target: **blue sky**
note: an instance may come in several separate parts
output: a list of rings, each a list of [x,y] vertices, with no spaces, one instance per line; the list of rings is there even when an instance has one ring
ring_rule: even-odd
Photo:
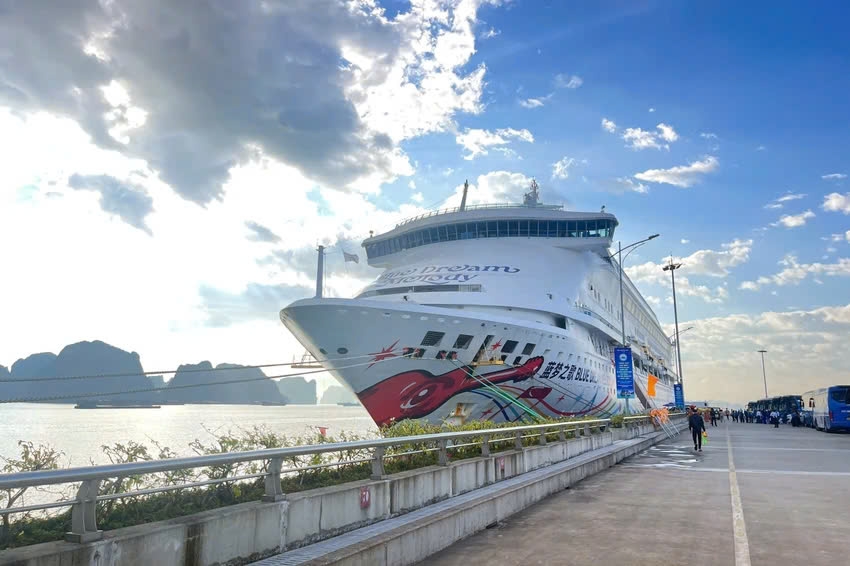
[[[850,44],[845,28],[850,9],[841,3],[734,3],[435,0],[398,1],[340,0],[246,2],[227,12],[214,2],[193,10],[166,0],[100,2],[84,0],[43,13],[21,4],[0,21],[0,50],[15,54],[0,61],[0,151],[6,165],[0,173],[0,237],[16,244],[0,249],[0,261],[18,272],[0,304],[16,335],[0,345],[0,364],[83,339],[101,339],[141,354],[146,366],[170,367],[197,361],[256,363],[300,354],[299,346],[276,321],[279,307],[311,293],[316,242],[330,245],[328,291],[348,297],[376,276],[378,271],[339,262],[339,250],[357,251],[360,238],[431,207],[453,205],[465,178],[478,202],[517,200],[533,176],[541,183],[543,197],[582,211],[605,207],[621,220],[617,235],[627,243],[657,232],[663,236],[630,254],[626,266],[665,326],[673,322],[669,283],[660,266],[669,253],[683,261],[678,280],[680,319],[696,327],[682,340],[686,380],[695,396],[743,400],[759,395],[757,348],[765,346],[777,391],[790,392],[841,380],[850,367],[838,353],[850,324],[850,104]]]

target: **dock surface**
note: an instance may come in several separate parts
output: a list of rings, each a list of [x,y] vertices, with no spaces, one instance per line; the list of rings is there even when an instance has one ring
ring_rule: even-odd
[[[430,566],[467,566],[627,564],[633,566],[669,563],[714,566],[771,566],[788,563],[803,563],[807,566],[850,565],[850,434],[828,434],[809,429],[725,421],[708,430],[709,440],[700,454],[694,451],[688,430],[673,440],[658,445],[610,469],[585,480],[487,530],[459,542],[422,562]]]

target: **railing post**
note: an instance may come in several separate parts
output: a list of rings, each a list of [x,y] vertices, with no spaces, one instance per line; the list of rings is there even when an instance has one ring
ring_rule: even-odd
[[[371,479],[376,480],[383,479],[385,474],[383,460],[385,448],[380,446],[375,448],[372,461],[372,474]]]
[[[264,502],[275,502],[285,499],[281,484],[281,473],[283,458],[272,458],[269,462],[268,471],[264,479],[265,487],[265,492],[262,498]]]
[[[561,442],[565,442],[566,440],[566,431],[564,426],[560,426],[558,434],[559,434],[559,441]]]
[[[101,539],[103,531],[97,529],[96,520],[96,512],[97,498],[101,481],[100,479],[82,481],[77,494],[77,502],[72,506],[71,521],[71,531],[65,534],[66,542],[85,543]]]
[[[589,424],[584,424],[584,428],[583,433],[584,436],[589,436],[591,435],[591,431],[590,426]]]
[[[543,429],[540,434],[539,439],[539,445],[545,445],[547,444],[547,440],[546,436],[547,432],[546,429]]]
[[[522,438],[522,432],[520,431],[516,431],[515,434],[515,449],[520,451],[523,449]]]
[[[482,457],[490,457],[490,435],[483,435],[482,439],[481,452]]]
[[[438,465],[443,466],[448,466],[447,439],[440,439],[438,442],[439,451],[438,449]]]

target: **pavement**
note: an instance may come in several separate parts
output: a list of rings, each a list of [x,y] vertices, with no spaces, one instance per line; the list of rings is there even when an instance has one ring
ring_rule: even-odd
[[[702,452],[694,452],[688,430],[669,442],[661,443],[538,504],[423,561],[427,566],[525,565],[654,565],[662,563],[720,566],[770,566],[797,562],[810,566],[850,564],[850,434],[827,434],[809,429],[725,421],[708,429],[709,439]]]

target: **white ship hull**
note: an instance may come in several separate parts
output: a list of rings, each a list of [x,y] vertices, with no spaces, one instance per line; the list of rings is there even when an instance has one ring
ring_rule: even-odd
[[[589,344],[591,328],[581,324],[570,324],[564,329],[507,316],[454,308],[364,299],[308,299],[295,302],[280,312],[281,321],[338,380],[352,390],[380,427],[405,418],[420,418],[439,423],[474,420],[515,421],[534,414],[556,418],[587,415],[610,416],[626,411],[625,400],[617,399],[612,359],[593,352]],[[650,406],[659,407],[673,401],[672,384],[662,381],[649,385],[647,373],[635,368],[635,378],[638,398],[630,400],[630,411],[640,411]],[[518,343],[503,362],[487,364],[489,352],[499,353],[509,340]],[[428,333],[444,334],[436,345],[423,346],[423,337]],[[472,336],[465,347],[456,347],[459,335]],[[480,346],[486,342],[484,357],[479,354]]]

